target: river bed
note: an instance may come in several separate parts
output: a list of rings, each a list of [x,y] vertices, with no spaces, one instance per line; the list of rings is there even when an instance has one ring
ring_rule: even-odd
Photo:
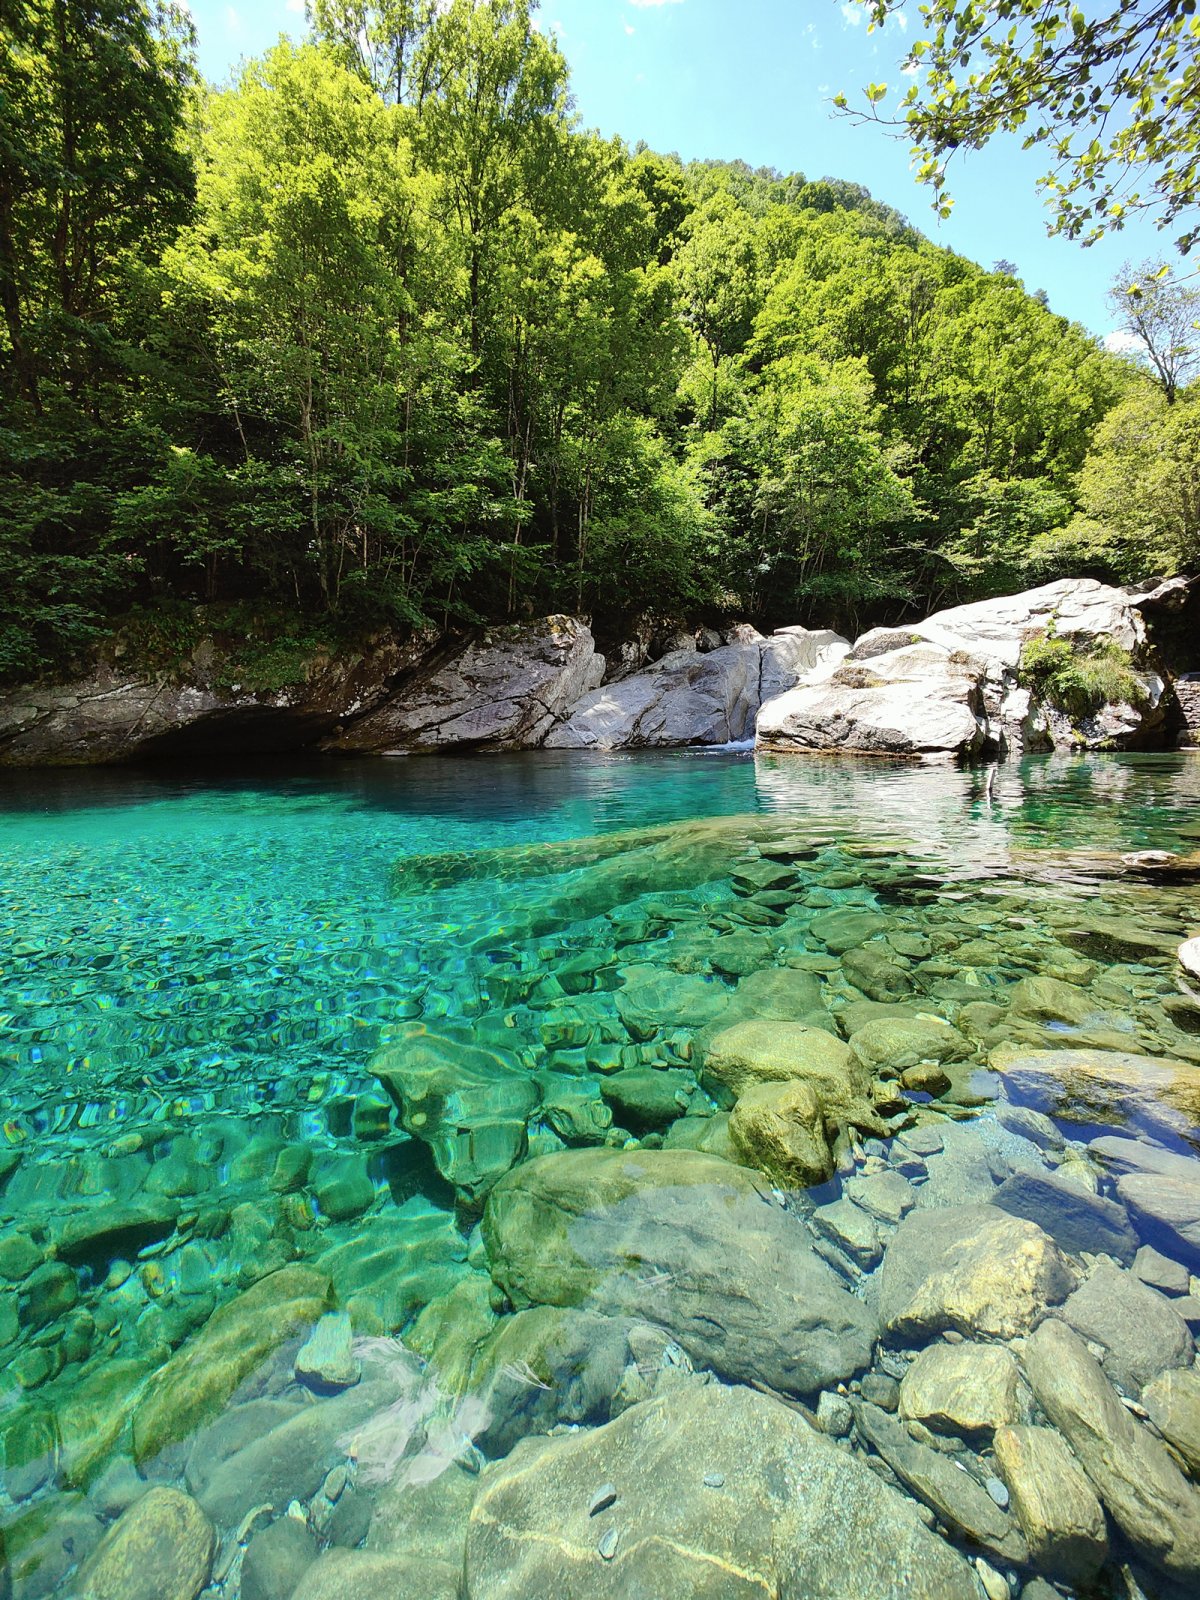
[[[1041,1596],[1184,1596],[1200,1585],[1200,1395],[1192,1338],[1200,1323],[1200,1010],[1174,954],[1200,927],[1198,879],[1128,870],[1120,857],[1138,851],[1200,852],[1200,761],[1185,755],[1038,758],[992,769],[698,753],[580,758],[546,753],[246,770],[57,772],[0,775],[0,1281],[0,1510],[12,1596],[253,1600],[491,1596]]]

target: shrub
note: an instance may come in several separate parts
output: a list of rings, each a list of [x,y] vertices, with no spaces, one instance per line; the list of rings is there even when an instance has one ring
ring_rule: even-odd
[[[1020,680],[1037,698],[1061,708],[1075,719],[1087,717],[1109,704],[1125,704],[1144,710],[1149,702],[1146,687],[1133,668],[1131,655],[1111,638],[1082,646],[1048,633],[1028,641],[1021,652]]]

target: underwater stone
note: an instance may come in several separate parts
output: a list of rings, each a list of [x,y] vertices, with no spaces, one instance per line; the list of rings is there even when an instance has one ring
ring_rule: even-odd
[[[683,1070],[627,1069],[602,1078],[599,1091],[620,1119],[621,1125],[636,1133],[668,1126],[686,1110],[696,1083],[692,1074]]]
[[[890,924],[888,918],[879,913],[857,907],[839,907],[813,917],[810,927],[813,936],[835,954],[841,954],[856,946],[864,944],[869,939],[889,930]]]
[[[1143,1389],[1141,1399],[1151,1420],[1163,1436],[1180,1454],[1193,1476],[1200,1475],[1200,1372],[1192,1366],[1184,1368],[1177,1367],[1163,1372]]]
[[[868,944],[846,951],[842,958],[842,968],[849,980],[871,1000],[885,1002],[901,998],[912,991],[913,983],[909,973],[892,959],[887,945]]]
[[[756,1083],[804,1080],[813,1086],[827,1114],[833,1114],[868,1094],[871,1077],[846,1044],[825,1031],[797,1023],[760,1019],[739,1022],[713,1036],[705,1053],[703,1077],[706,1082],[714,1082],[738,1097]]]
[[[72,1309],[78,1299],[78,1288],[74,1272],[67,1266],[58,1262],[48,1262],[34,1272],[26,1281],[17,1296],[17,1317],[22,1328],[36,1331]]]
[[[0,1545],[0,1557],[7,1557],[0,1584],[11,1582],[14,1600],[41,1600],[56,1590],[69,1571],[88,1556],[103,1535],[103,1527],[81,1495],[67,1493],[42,1497],[7,1523]]]
[[[1137,1239],[1123,1207],[1103,1197],[1085,1191],[1067,1179],[1052,1172],[1038,1173],[1029,1171],[1012,1174],[996,1190],[991,1203],[1012,1215],[1035,1221],[1066,1251],[1073,1254],[1104,1252],[1125,1265],[1132,1260],[1137,1248]]]
[[[1028,1340],[1022,1356],[1026,1373],[1039,1405],[1066,1439],[1095,1490],[1123,1532],[1152,1566],[1185,1583],[1200,1576],[1200,1492],[1183,1477],[1164,1444],[1133,1419],[1079,1336],[1054,1317],[1042,1324]]]
[[[812,1085],[804,1080],[753,1084],[740,1095],[730,1117],[729,1132],[736,1151],[745,1164],[755,1167],[786,1188],[806,1188],[824,1182],[832,1176],[833,1162],[825,1132],[822,1106]]]
[[[624,968],[624,984],[615,994],[616,1009],[632,1036],[638,1040],[651,1040],[659,1031],[677,1028],[700,1028],[713,1022],[728,1006],[730,993],[721,983],[691,975],[677,974],[647,965],[637,965]]]
[[[812,1595],[855,1595],[856,1600],[959,1600],[972,1593],[974,1577],[960,1556],[922,1525],[911,1502],[777,1401],[745,1389],[693,1382],[681,1391],[633,1407],[604,1428],[543,1441],[528,1440],[484,1476],[468,1527],[464,1600],[500,1600],[500,1596],[586,1593],[590,1600],[624,1600],[632,1594],[717,1595],[724,1600],[759,1600],[766,1592],[790,1600]],[[611,1561],[597,1561],[598,1527],[587,1511],[596,1484],[610,1479],[621,1488],[620,1506],[631,1509]]]
[[[940,1520],[961,1536],[1006,1561],[1026,1562],[1028,1553],[1023,1536],[1013,1518],[1000,1509],[980,1484],[938,1450],[912,1437],[903,1424],[882,1410],[861,1402],[855,1408],[859,1433],[873,1446],[907,1487],[937,1514]]]
[[[1029,1331],[1049,1306],[1061,1303],[1076,1285],[1077,1273],[1048,1235],[1034,1223],[1012,1217],[988,1204],[914,1210],[905,1218],[886,1253],[881,1279],[880,1312],[885,1328],[901,1336],[918,1338],[950,1329],[966,1335],[1009,1339]]]
[[[520,1439],[531,1434],[544,1434],[561,1425],[598,1424],[609,1420],[624,1369],[631,1359],[630,1333],[635,1324],[630,1318],[554,1306],[537,1306],[500,1319],[488,1336],[473,1363],[468,1393],[479,1408],[480,1424],[473,1438],[491,1458],[506,1456]]]
[[[689,1354],[734,1381],[760,1381],[787,1393],[810,1393],[848,1377],[868,1364],[875,1333],[873,1316],[815,1253],[805,1226],[773,1203],[765,1179],[713,1157],[682,1149],[620,1152],[596,1149],[564,1152],[525,1164],[504,1178],[489,1198],[482,1227],[492,1276],[516,1307],[540,1304],[586,1307],[652,1321],[670,1330]]]
[[[962,1435],[966,1439],[986,1439],[1001,1425],[1019,1421],[1018,1370],[1014,1357],[1005,1347],[968,1342],[952,1345],[937,1342],[920,1351],[900,1383],[899,1412],[903,1418],[922,1422],[935,1431]]]
[[[347,1312],[339,1311],[323,1315],[297,1354],[293,1370],[297,1379],[320,1394],[352,1387],[361,1378],[361,1367],[353,1355],[351,1318]]]
[[[523,1156],[526,1138],[526,1122],[540,1098],[537,1082],[510,1057],[443,1035],[429,1032],[420,1024],[412,1024],[404,1037],[374,1057],[370,1068],[400,1109],[405,1130],[430,1146],[438,1171],[468,1199],[482,1198],[501,1175]]]
[[[317,1558],[319,1546],[305,1523],[294,1517],[285,1515],[253,1535],[247,1547],[241,1570],[241,1600],[290,1600],[302,1576]]]
[[[1130,1120],[1161,1124],[1172,1131],[1187,1134],[1200,1122],[1200,1069],[1184,1061],[1105,1049],[1031,1050],[1019,1045],[1002,1045],[990,1052],[989,1065],[1002,1076],[1012,1096],[1032,1104],[1035,1109],[1070,1119],[1121,1125]]]
[[[348,1600],[396,1600],[409,1595],[425,1600],[459,1600],[459,1573],[453,1565],[399,1554],[352,1549],[332,1549],[327,1551],[307,1570],[290,1600]]]
[[[1134,1398],[1145,1384],[1166,1368],[1189,1365],[1195,1352],[1189,1329],[1170,1301],[1126,1271],[1099,1260],[1084,1283],[1065,1302],[1058,1314],[1085,1340],[1104,1348],[1103,1365],[1108,1376]]]
[[[483,1273],[472,1272],[448,1292],[430,1301],[405,1335],[405,1345],[426,1360],[432,1375],[444,1393],[457,1397],[466,1387],[475,1357],[496,1323],[496,1315],[489,1302],[493,1287],[490,1277]]]
[[[769,966],[751,973],[739,980],[733,1004],[743,1015],[782,1020],[803,1020],[809,1013],[823,1009],[822,985],[818,974],[787,967]]]
[[[370,1208],[375,1199],[375,1191],[362,1157],[344,1155],[318,1167],[313,1180],[313,1188],[318,1205],[324,1214],[335,1221],[357,1218]]]
[[[1012,1011],[1037,1021],[1059,1022],[1074,1026],[1081,1025],[1094,1016],[1099,1008],[1085,992],[1075,986],[1045,975],[1037,975],[1023,979],[1014,986],[1009,997]]]
[[[884,1246],[875,1219],[847,1199],[843,1198],[815,1209],[809,1220],[816,1232],[846,1254],[859,1267],[868,1271],[882,1258]]]
[[[929,1062],[936,1063],[961,1059],[971,1051],[967,1042],[957,1030],[944,1021],[931,1017],[899,1017],[879,1019],[869,1022],[850,1037],[850,1047],[867,1068],[873,1072],[896,1076],[907,1069]]]
[[[1143,1282],[1165,1294],[1174,1296],[1187,1295],[1190,1287],[1190,1274],[1183,1264],[1162,1254],[1150,1246],[1143,1246],[1137,1251],[1133,1264],[1133,1273]]]
[[[127,1421],[154,1367],[150,1360],[110,1358],[78,1381],[69,1391],[59,1415],[61,1442],[61,1473],[63,1482],[71,1486],[84,1485],[107,1459],[124,1432]]]
[[[1108,1556],[1108,1539],[1103,1510],[1090,1484],[1061,1437],[1053,1428],[1022,1426],[1001,1426],[993,1440],[996,1457],[1035,1564],[1054,1578],[1075,1585],[1088,1585]]]
[[[174,1488],[153,1488],[121,1515],[81,1568],[75,1587],[80,1600],[194,1600],[209,1579],[216,1537],[211,1523],[192,1499]]]
[[[351,1312],[357,1328],[360,1311],[370,1307],[388,1333],[401,1330],[429,1302],[454,1288],[468,1273],[465,1242],[449,1213],[413,1200],[374,1217],[347,1241],[333,1245],[316,1258],[315,1267],[331,1276],[338,1303]]]
[[[332,1284],[325,1274],[307,1267],[291,1266],[267,1275],[222,1308],[156,1373],[133,1415],[134,1458],[140,1463],[154,1458],[166,1445],[184,1439],[222,1407],[244,1377],[256,1369],[281,1342],[314,1324],[325,1310]]]
[[[45,1252],[27,1233],[14,1231],[5,1234],[0,1240],[0,1277],[11,1283],[18,1283],[30,1275],[45,1260]]]

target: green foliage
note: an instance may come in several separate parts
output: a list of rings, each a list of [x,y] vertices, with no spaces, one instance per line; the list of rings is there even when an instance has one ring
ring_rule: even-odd
[[[154,670],[172,671],[195,650],[199,626],[241,627],[261,645],[221,645],[233,682],[286,685],[324,643],[384,631],[586,609],[612,632],[636,613],[737,609],[765,625],[804,620],[851,629],[1061,571],[1073,559],[1102,574],[1196,560],[1194,404],[1182,382],[1172,412],[1129,423],[1148,392],[1136,372],[1028,295],[1010,271],[988,272],[932,244],[858,185],[727,162],[689,163],[580,130],[572,118],[566,65],[554,37],[533,26],[533,0],[314,0],[308,41],[282,42],[220,90],[194,84],[183,14],[138,0],[23,0],[5,10],[0,108],[0,677],[70,670],[112,630]]]
[[[1113,639],[1086,646],[1072,643],[1049,632],[1027,642],[1022,651],[1019,670],[1022,683],[1032,691],[1036,699],[1060,708],[1077,720],[1088,717],[1109,704],[1125,704],[1144,710],[1148,703],[1146,687],[1134,671],[1129,653]]]
[[[1151,211],[1162,227],[1182,225],[1179,248],[1186,253],[1200,235],[1193,215],[1200,196],[1200,33],[1194,1],[1133,0],[1087,9],[1071,0],[1006,0],[995,6],[976,0],[931,0],[921,7],[921,38],[906,41],[904,71],[911,77],[895,118],[882,115],[887,84],[866,87],[867,117],[904,129],[912,140],[918,178],[932,186],[939,215],[950,214],[946,166],[957,150],[980,149],[997,132],[1021,133],[1025,147],[1046,146],[1054,165],[1040,182],[1055,209],[1054,231],[1089,242],[1138,211]],[[899,10],[904,0],[869,0],[872,29]]]

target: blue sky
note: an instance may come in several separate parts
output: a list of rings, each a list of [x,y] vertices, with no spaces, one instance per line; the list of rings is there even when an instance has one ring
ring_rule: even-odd
[[[1144,220],[1088,249],[1046,234],[1046,214],[1034,185],[1044,167],[1036,152],[1024,153],[1015,139],[999,140],[950,170],[956,208],[949,222],[938,222],[910,172],[907,143],[833,116],[828,101],[840,90],[854,99],[867,80],[900,86],[905,33],[893,23],[885,32],[868,35],[862,5],[836,0],[542,0],[541,27],[556,32],[572,69],[573,92],[583,124],[686,157],[742,158],[751,164],[863,182],[875,196],[903,212],[931,238],[989,266],[1000,257],[1014,262],[1029,289],[1045,288],[1052,307],[1104,336],[1114,327],[1104,293],[1123,262],[1154,256],[1175,260],[1171,239]],[[306,27],[302,0],[191,0],[204,72],[220,82],[242,56],[260,53],[283,31],[300,36]]]

